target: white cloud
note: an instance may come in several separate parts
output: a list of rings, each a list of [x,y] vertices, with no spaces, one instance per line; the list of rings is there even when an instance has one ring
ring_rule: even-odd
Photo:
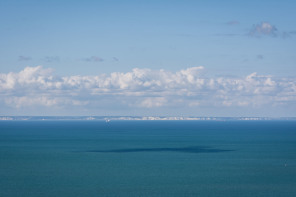
[[[139,105],[139,107],[149,108],[156,107],[160,107],[166,104],[167,102],[167,100],[165,98],[161,97],[149,97],[151,98],[146,98],[141,101]]]
[[[45,96],[37,96],[39,97],[33,96],[22,96],[16,97],[18,96],[13,96],[5,99],[5,103],[10,106],[18,108],[22,107],[35,105],[36,106],[44,106],[49,107],[54,106],[58,104],[58,99],[56,98],[52,98],[52,99]]]
[[[252,29],[250,30],[249,35],[254,36],[277,36],[278,32],[277,28],[273,25],[269,24],[271,23],[266,22],[262,22],[259,24],[253,25]]]
[[[276,26],[271,24],[267,22],[261,22],[261,23],[253,25],[249,32],[249,36],[257,37],[268,36],[285,38],[289,38],[294,36],[295,34],[295,32],[293,31],[279,31]],[[256,57],[259,59],[263,59],[263,56],[259,55]]]
[[[51,69],[45,69],[40,66],[35,67],[28,67],[17,73],[4,73],[0,74],[0,100],[6,107],[19,108],[24,108],[32,106],[57,107],[65,107],[78,106],[82,107],[86,110],[90,109],[99,108],[111,109],[115,107],[132,108],[130,107],[148,109],[146,108],[179,107],[197,108],[206,106],[211,107],[250,107],[271,106],[279,105],[283,106],[296,101],[296,82],[295,78],[275,78],[270,76],[253,73],[245,77],[231,78],[225,77],[211,78],[205,77],[200,74],[204,68],[202,67],[193,67],[174,72],[163,70],[140,69],[136,68],[129,72],[124,73],[118,72],[111,73],[110,75],[104,74],[93,76],[71,76],[59,77],[55,75]]]

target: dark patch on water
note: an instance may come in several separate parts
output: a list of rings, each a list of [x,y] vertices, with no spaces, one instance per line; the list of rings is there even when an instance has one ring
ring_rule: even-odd
[[[233,150],[229,150],[213,148],[197,146],[191,146],[193,147],[189,147],[171,148],[135,148],[121,149],[103,150],[90,150],[85,152],[89,152],[106,153],[124,153],[143,152],[173,152],[192,153],[215,153],[224,152],[235,151]]]

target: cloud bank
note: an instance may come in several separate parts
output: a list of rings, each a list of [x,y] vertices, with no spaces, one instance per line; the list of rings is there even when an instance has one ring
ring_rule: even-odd
[[[130,108],[136,109],[140,108],[145,109],[171,107],[169,108],[180,107],[196,108],[209,106],[214,107],[250,107],[257,108],[263,106],[288,106],[295,105],[296,101],[296,78],[281,78],[253,73],[244,77],[233,78],[229,77],[219,77],[209,78],[202,75],[203,67],[193,67],[174,72],[163,70],[140,69],[136,68],[129,72],[114,72],[110,74],[103,74],[92,76],[59,76],[55,75],[52,69],[46,69],[40,66],[36,67],[27,67],[23,70],[17,73],[4,73],[0,74],[0,100],[3,106],[10,108],[28,108],[34,106],[41,106],[47,108],[57,107],[62,108],[70,108],[74,106],[78,106],[86,110],[91,109],[97,109]]]

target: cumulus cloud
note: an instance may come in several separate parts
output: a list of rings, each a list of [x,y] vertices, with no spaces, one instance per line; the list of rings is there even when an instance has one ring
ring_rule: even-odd
[[[278,35],[278,31],[276,27],[267,22],[260,22],[262,23],[258,24],[253,25],[253,26],[249,33],[250,36],[276,36]]]
[[[214,77],[210,78],[202,75],[203,67],[193,67],[174,72],[161,69],[161,70],[142,69],[136,68],[129,72],[114,72],[110,74],[103,74],[91,76],[83,76],[79,75],[62,77],[55,75],[52,69],[46,69],[40,66],[35,67],[28,67],[17,73],[10,72],[0,74],[0,100],[6,107],[19,108],[24,108],[32,106],[42,106],[50,108],[56,106],[60,107],[79,106],[85,109],[101,108],[110,109],[116,105],[116,107],[139,108],[145,109],[150,108],[175,107],[186,106],[189,108],[209,106],[228,107],[251,107],[287,105],[292,102],[296,102],[296,82],[295,78],[276,78],[272,76],[252,73],[244,77]]]

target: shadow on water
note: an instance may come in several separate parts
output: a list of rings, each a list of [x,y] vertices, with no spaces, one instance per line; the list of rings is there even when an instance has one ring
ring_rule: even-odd
[[[122,149],[104,150],[90,150],[85,152],[107,153],[124,153],[143,152],[173,152],[192,153],[213,153],[226,152],[233,151],[235,150],[230,150],[211,148],[207,147],[195,146],[193,146],[191,147],[170,148],[136,148]]]

